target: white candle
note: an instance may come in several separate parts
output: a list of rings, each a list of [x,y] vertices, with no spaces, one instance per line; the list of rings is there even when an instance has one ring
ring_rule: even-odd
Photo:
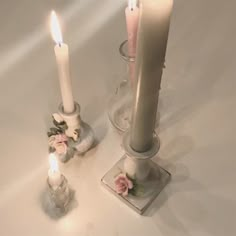
[[[51,33],[53,38],[56,43],[54,49],[57,63],[59,76],[62,100],[64,111],[66,113],[72,113],[75,109],[74,101],[72,91],[72,87],[69,68],[69,54],[68,45],[64,43],[63,42],[62,36],[59,23],[55,12],[53,10],[51,13]]]
[[[57,159],[55,155],[56,154],[51,153],[50,155],[49,153],[49,162],[50,168],[48,172],[48,178],[49,184],[50,184],[52,188],[57,188],[62,182],[62,176],[59,170]]]
[[[129,56],[130,56],[134,57],[136,53],[136,49],[137,33],[138,29],[139,13],[139,9],[137,6],[137,1],[135,0],[128,0],[128,6],[125,10],[126,20],[127,29],[128,39],[128,46]]]

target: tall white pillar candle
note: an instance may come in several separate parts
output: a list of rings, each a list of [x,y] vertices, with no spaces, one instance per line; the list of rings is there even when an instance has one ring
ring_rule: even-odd
[[[136,66],[135,79],[137,84],[132,116],[131,129],[130,145],[136,152],[144,152],[150,149],[153,143],[153,134],[155,126],[159,92],[167,44],[170,20],[173,4],[173,0],[143,0],[143,5],[140,23],[139,26],[136,59]]]
[[[75,106],[72,91],[72,86],[69,67],[69,54],[68,45],[64,43],[63,42],[62,36],[59,23],[56,15],[54,11],[52,11],[51,16],[51,33],[53,38],[56,43],[54,50],[56,58],[58,69],[60,85],[63,108],[65,113],[71,113],[75,110]]]

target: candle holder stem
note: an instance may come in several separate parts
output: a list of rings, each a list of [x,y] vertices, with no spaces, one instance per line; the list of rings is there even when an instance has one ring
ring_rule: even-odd
[[[75,132],[79,132],[80,130],[81,124],[80,111],[80,107],[78,103],[75,103],[75,108],[74,112],[70,113],[69,114],[64,112],[63,106],[62,102],[59,106],[58,110],[59,114],[63,119],[65,122],[67,126],[67,128],[65,131],[65,133],[68,137],[73,138],[74,138],[76,134]]]
[[[94,145],[95,139],[94,133],[92,129],[88,124],[81,120],[80,115],[80,107],[78,103],[75,103],[75,108],[74,112],[70,113],[65,113],[62,104],[59,105],[58,112],[53,114],[53,122],[55,127],[50,128],[48,133],[49,141],[49,152],[54,152],[57,156],[60,161],[65,162],[75,156],[76,154],[81,155],[85,154],[90,148]]]

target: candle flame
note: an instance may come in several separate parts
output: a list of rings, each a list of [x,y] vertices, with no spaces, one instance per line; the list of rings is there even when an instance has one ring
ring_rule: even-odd
[[[128,0],[128,7],[131,11],[132,10],[137,7],[137,0]]]
[[[53,40],[58,44],[62,44],[63,42],[62,35],[59,22],[58,18],[54,10],[53,12],[52,10],[51,15],[51,19],[50,23],[51,33]]]
[[[49,159],[50,171],[54,172],[58,172],[59,170],[57,159],[55,155],[56,154],[51,153],[50,155],[49,153]]]

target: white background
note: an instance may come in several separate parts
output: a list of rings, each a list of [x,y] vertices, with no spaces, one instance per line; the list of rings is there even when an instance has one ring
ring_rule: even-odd
[[[1,1],[0,16],[0,148],[0,236],[62,236],[179,236],[191,235],[196,236],[236,236],[236,191],[235,187],[236,171],[235,151],[236,137],[236,84],[235,80],[236,60],[235,0],[175,0],[166,59],[166,67],[162,82],[159,110],[161,118],[158,131],[161,141],[161,150],[155,161],[170,171],[173,176],[172,180],[144,216],[139,216],[101,187],[100,179],[123,154],[120,144],[122,139],[110,126],[106,112],[107,101],[124,71],[124,65],[118,53],[119,44],[126,38],[124,11],[126,1],[102,0],[83,0],[39,1],[25,0],[17,1]],[[93,127],[100,142],[99,146],[88,153],[82,158],[74,159],[60,168],[76,191],[78,206],[58,221],[49,218],[43,211],[40,204],[40,197],[45,186],[48,168],[47,143],[46,133],[51,124],[51,113],[56,111],[60,100],[60,93],[52,41],[49,31],[49,15],[52,8],[60,15],[63,26],[64,41],[70,45],[71,72],[73,79],[75,97],[82,107],[82,117]]]

